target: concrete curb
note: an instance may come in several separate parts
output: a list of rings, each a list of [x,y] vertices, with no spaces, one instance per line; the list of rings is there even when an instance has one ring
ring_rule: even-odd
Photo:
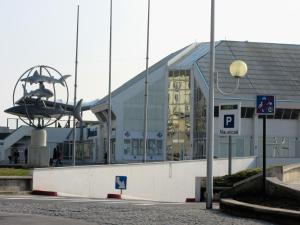
[[[27,179],[32,180],[32,176],[0,176],[0,179],[3,180],[24,180],[22,179],[26,180]]]
[[[107,199],[122,199],[122,198],[121,194],[113,194],[109,193],[108,195],[107,193]]]
[[[30,195],[32,192],[33,191],[0,191],[0,195]]]
[[[33,195],[38,195],[53,196],[58,196],[57,192],[51,191],[36,190],[34,190],[30,193]]]
[[[194,198],[186,198],[185,202],[188,203],[195,203],[196,201],[196,199]]]
[[[238,201],[231,199],[221,199],[220,202],[220,209],[225,212],[231,214],[243,217],[253,218],[257,219],[261,219],[285,225],[298,225],[300,220],[300,211],[290,210],[285,209],[268,207],[264,206],[246,203]]]

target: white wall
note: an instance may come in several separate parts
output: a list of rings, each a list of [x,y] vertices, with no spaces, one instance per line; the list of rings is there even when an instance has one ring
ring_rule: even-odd
[[[52,168],[34,169],[33,174],[33,190],[53,191],[61,193],[77,195],[89,197],[102,198],[106,198],[108,193],[119,193],[119,191],[114,189],[115,181],[115,176],[127,176],[127,189],[122,194],[137,198],[148,199],[160,201],[183,202],[188,197],[194,197],[195,191],[195,176],[206,177],[206,160],[198,160],[196,161],[162,162],[157,163],[137,164],[104,165],[100,166],[65,167],[57,168]],[[256,166],[256,158],[250,157],[248,158],[235,158],[233,161],[233,173],[247,168],[252,168]],[[214,176],[218,176],[225,175],[228,171],[227,167],[228,163],[226,159],[219,159],[214,161]]]
[[[266,159],[266,163],[267,167],[271,166],[286,165],[291,164],[300,163],[300,158],[292,157],[294,158],[268,158]],[[262,167],[263,161],[262,157],[258,157],[257,160],[257,165],[258,167]]]

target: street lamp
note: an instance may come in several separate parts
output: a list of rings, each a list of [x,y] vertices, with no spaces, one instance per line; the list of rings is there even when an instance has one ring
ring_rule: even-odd
[[[240,77],[241,78],[243,78],[246,74],[248,70],[247,65],[244,61],[240,60],[236,60],[232,62],[229,68],[229,69],[231,76],[235,78],[236,80],[236,84],[234,90],[230,92],[226,92],[222,90],[221,89],[219,86],[219,79],[218,72],[216,73],[217,77],[217,83],[216,81],[217,89],[222,95],[230,95],[234,93],[238,90],[239,86]]]
[[[209,109],[208,118],[208,139],[207,170],[207,196],[206,209],[212,209],[213,191],[213,169],[214,135],[214,117],[213,113],[214,107],[214,68],[215,64],[214,59],[214,38],[212,38],[211,43],[210,76],[209,104],[208,111]],[[216,74],[217,78],[216,83],[217,90],[223,95],[230,95],[234,93],[238,90],[239,86],[239,80],[246,75],[247,71],[247,65],[244,61],[240,60],[236,60],[231,63],[229,68],[231,76],[236,80],[236,84],[234,89],[230,92],[225,92],[219,87],[218,72]],[[229,137],[229,152],[228,156],[229,160],[228,167],[229,174],[231,174],[231,161],[232,155],[231,144],[232,140],[230,135]],[[214,1],[212,0],[213,6],[214,8]],[[213,27],[212,32],[213,34]]]
[[[229,68],[230,73],[232,77],[236,80],[236,85],[232,92],[226,92],[220,89],[219,85],[218,74],[217,72],[217,88],[219,92],[223,95],[230,95],[234,93],[238,90],[239,86],[239,80],[245,76],[248,70],[247,65],[244,61],[240,60],[236,60],[232,62]],[[230,134],[228,137],[228,175],[231,175],[232,173],[232,138]]]
[[[210,58],[209,63],[210,61],[209,72],[209,87],[208,104],[207,113],[208,111],[207,120],[207,185],[206,183],[207,190],[207,194],[206,209],[212,209],[213,191],[213,166],[214,144],[214,82],[215,60],[215,4],[215,0],[211,0],[211,9],[210,32]],[[235,78],[238,74],[242,75],[244,73],[239,73],[236,71],[246,71],[244,70],[239,70],[243,67],[248,68],[243,66],[243,63],[236,62],[232,66],[232,70]],[[239,79],[238,77],[236,87],[240,86],[239,85]],[[238,89],[234,90],[233,94],[237,90]],[[217,85],[218,90],[220,90]],[[225,95],[227,93],[223,92]],[[217,84],[218,86],[218,81]]]
[[[237,78],[241,78],[245,76],[248,70],[247,65],[244,61],[240,60],[236,60],[232,62],[229,69],[230,70],[230,74],[234,77]]]

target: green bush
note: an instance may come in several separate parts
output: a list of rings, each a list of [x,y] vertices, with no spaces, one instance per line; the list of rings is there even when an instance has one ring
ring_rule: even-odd
[[[249,169],[241,171],[232,175],[228,175],[221,177],[216,177],[214,180],[214,184],[217,186],[221,186],[228,187],[233,186],[233,184],[248,178],[252,176],[262,172],[262,169],[260,168],[256,168],[254,169]]]
[[[233,186],[233,184],[248,178],[252,176],[262,172],[262,169],[260,168],[257,168],[253,169],[249,169],[241,171],[237,173],[231,175],[227,175],[219,177],[214,177],[214,186],[219,187],[229,187]],[[206,178],[204,178],[204,181],[202,187],[205,186],[206,186]]]

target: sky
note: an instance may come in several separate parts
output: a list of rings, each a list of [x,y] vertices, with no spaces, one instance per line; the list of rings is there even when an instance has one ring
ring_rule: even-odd
[[[109,8],[110,0],[0,0],[0,92],[0,126],[6,126],[7,118],[14,117],[2,112],[13,105],[12,95],[15,84],[21,75],[28,69],[36,65],[47,65],[55,68],[63,74],[69,74],[74,75],[67,80],[71,99],[73,99],[75,62],[76,19],[77,5],[80,5],[78,63],[78,99],[89,101],[103,98],[108,92],[109,30]],[[216,7],[215,16],[215,40],[229,40],[278,43],[300,44],[300,34],[298,23],[300,19],[300,0],[215,0]],[[210,0],[151,0],[149,59],[150,66],[167,55],[175,51],[195,42],[208,42],[210,38]],[[112,51],[112,91],[145,69],[147,18],[147,0],[113,0]],[[93,119],[89,113],[85,119]]]

